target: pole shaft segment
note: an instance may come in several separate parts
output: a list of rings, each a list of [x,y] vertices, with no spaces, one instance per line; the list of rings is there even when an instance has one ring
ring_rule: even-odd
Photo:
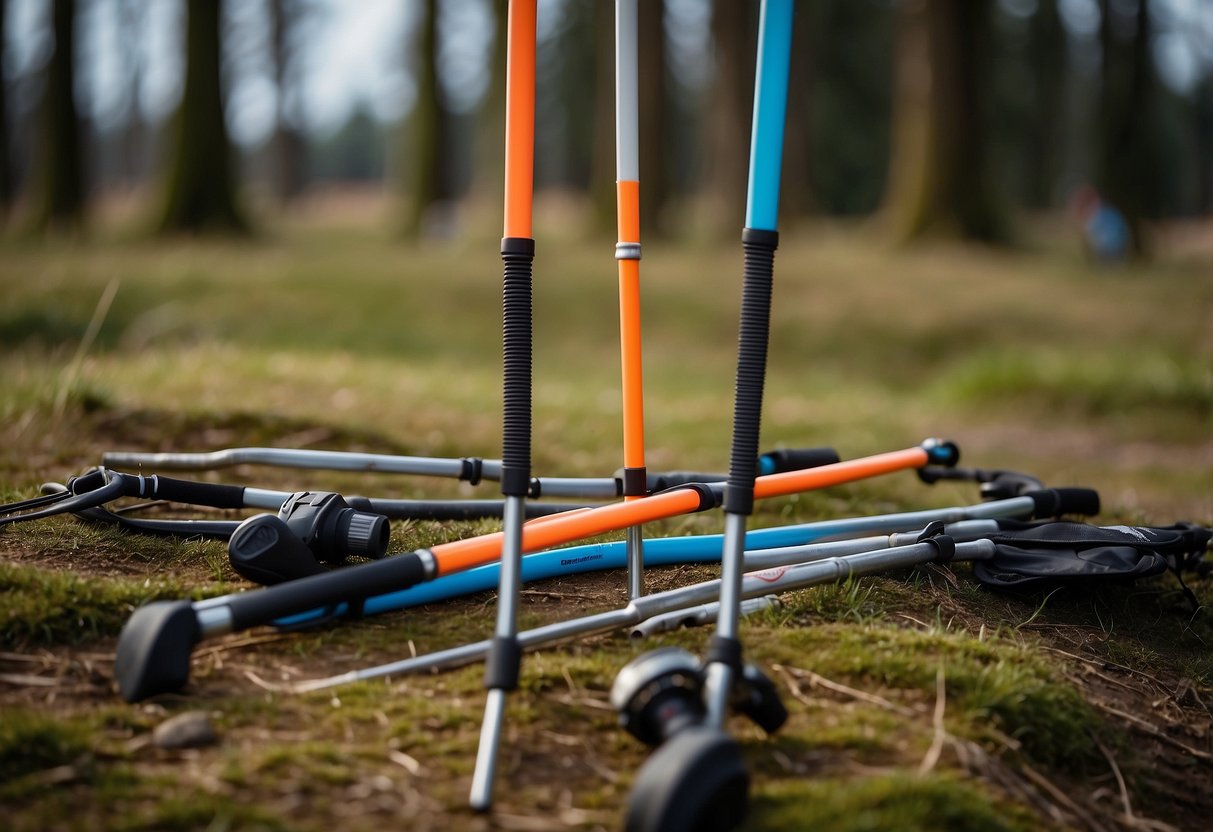
[[[760,19],[758,52],[747,198],[746,228],[776,231],[777,222],[791,46],[793,0],[763,0]]]
[[[508,692],[517,687],[521,654],[517,640],[517,612],[521,583],[522,536],[526,497],[530,486],[532,401],[532,263],[534,251],[532,232],[536,45],[536,0],[510,0],[507,23],[506,162],[504,235],[501,248],[504,265],[503,296],[503,413],[502,492],[505,498],[500,577],[495,634],[484,680],[488,695],[469,799],[470,806],[479,812],[491,808],[493,785]]]
[[[507,96],[505,150],[505,216],[503,237],[532,238],[536,50],[535,45],[536,19],[536,0],[510,0],[507,19]]]
[[[741,649],[738,635],[746,521],[754,503],[756,470],[753,461],[757,454],[769,332],[774,252],[778,242],[777,216],[792,26],[793,0],[763,0],[761,7],[746,218],[743,240],[745,259],[730,474],[725,498],[726,524],[722,557],[721,602],[715,640],[706,675],[704,692],[707,725],[720,729],[725,722],[734,673],[739,667]]]
[[[644,445],[643,381],[640,306],[640,240],[638,64],[638,0],[616,0],[615,30],[617,197],[618,242],[616,247],[619,287],[624,458],[623,491],[625,501],[639,499],[647,493],[647,476]],[[643,575],[644,563],[642,530],[636,525],[626,535],[628,592],[630,598],[639,597],[644,592]],[[659,38],[661,33],[648,33]]]

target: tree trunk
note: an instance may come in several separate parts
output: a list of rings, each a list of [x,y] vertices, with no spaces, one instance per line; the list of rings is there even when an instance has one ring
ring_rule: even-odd
[[[471,191],[478,196],[495,202],[501,198],[503,185],[505,117],[507,0],[490,0],[489,7],[495,26],[491,49],[489,85],[476,115],[476,135],[472,164]]]
[[[908,0],[902,7],[900,20],[894,156],[885,208],[897,239],[909,241],[932,233],[991,243],[1007,243],[1010,234],[1003,206],[996,191],[982,108],[993,0]]]
[[[140,102],[140,91],[143,74],[141,50],[146,8],[144,0],[123,0],[118,7],[126,63],[127,111],[123,129],[121,167],[122,180],[127,189],[143,183],[148,173],[148,131],[144,122]]]
[[[1142,221],[1146,189],[1148,108],[1152,78],[1149,49],[1149,16],[1147,0],[1139,0],[1130,18],[1117,12],[1119,5],[1108,0],[1099,0],[1102,16],[1100,34],[1103,57],[1098,125],[1098,161],[1096,183],[1102,199],[1120,212],[1128,226],[1132,255],[1139,258],[1145,256],[1148,248]]]
[[[640,78],[638,107],[639,113],[640,212],[641,235],[649,236],[659,233],[662,225],[662,215],[670,190],[664,142],[668,84],[665,69],[664,20],[664,0],[642,0],[638,5],[638,73]]]
[[[79,122],[74,97],[74,44],[75,0],[54,0],[52,8],[53,51],[48,64],[41,116],[41,130],[38,153],[39,160],[36,174],[33,222],[36,228],[78,227],[84,219],[84,194]]]
[[[233,153],[226,126],[221,85],[221,31],[222,3],[217,0],[188,0],[186,27],[186,71],[182,100],[173,123],[164,205],[159,225],[161,232],[243,232],[249,229],[236,201]]]
[[[3,75],[3,68],[6,62],[6,32],[7,0],[0,0],[0,222],[6,217],[14,199],[14,186],[11,163],[10,123],[8,117],[8,81]]]
[[[748,159],[756,54],[756,21],[751,4],[733,0],[713,0],[711,29],[716,71],[711,89],[707,123],[706,170],[707,187],[706,199],[710,226],[723,232],[738,229],[743,222],[748,172]]]
[[[1213,214],[1213,77],[1207,77],[1198,88],[1196,94],[1196,132],[1198,183],[1197,203],[1199,212],[1204,215]]]
[[[446,205],[452,197],[450,162],[451,128],[449,115],[443,100],[437,68],[439,0],[425,0],[424,16],[417,38],[414,76],[417,80],[417,99],[408,121],[408,135],[410,139],[405,156],[407,162],[400,167],[407,177],[406,187],[408,195],[404,226],[404,235],[415,239],[432,232],[442,233],[435,211]]]
[[[1067,37],[1058,6],[1059,0],[1041,0],[1030,22],[1028,52],[1033,80],[1034,99],[1028,137],[1027,176],[1025,199],[1028,206],[1035,209],[1046,210],[1057,206],[1057,189],[1064,143],[1064,100],[1067,87]]]
[[[272,0],[270,6],[272,27],[271,36],[277,97],[276,123],[272,143],[274,159],[274,189],[280,204],[287,205],[304,191],[306,149],[303,137],[295,119],[298,106],[293,106],[301,92],[298,87],[298,75],[294,56],[293,33],[302,12],[300,5],[290,0]]]
[[[593,145],[590,190],[594,228],[604,233],[613,233],[616,228],[616,191],[614,184],[616,180],[615,95],[615,3],[610,0],[594,0],[595,54],[596,58],[594,88],[595,103]],[[643,196],[645,185],[642,181],[641,191]]]
[[[811,107],[814,70],[814,56],[812,52],[812,20],[807,5],[803,4],[795,9],[791,59],[789,69],[789,84],[783,162],[780,217],[790,219],[812,213],[814,206],[812,182]]]

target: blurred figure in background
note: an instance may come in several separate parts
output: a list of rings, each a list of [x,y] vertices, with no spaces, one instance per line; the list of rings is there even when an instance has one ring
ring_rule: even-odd
[[[1129,227],[1122,213],[1109,203],[1103,200],[1095,188],[1085,184],[1077,190],[1071,200],[1071,213],[1079,223],[1084,249],[1092,260],[1099,263],[1112,264],[1123,262],[1128,255],[1130,239]]]

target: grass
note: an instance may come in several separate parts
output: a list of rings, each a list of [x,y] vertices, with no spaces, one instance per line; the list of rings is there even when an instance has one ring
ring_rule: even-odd
[[[129,579],[94,576],[82,577],[70,572],[56,571],[20,564],[0,563],[0,622],[3,634],[0,644],[7,646],[48,646],[87,643],[103,637],[116,637],[122,625],[137,606],[152,600],[204,597],[209,594],[221,594],[225,584],[214,584],[205,591],[198,591],[185,581],[173,577]]]
[[[91,241],[63,247],[9,245],[0,264],[0,491],[13,500],[98,462],[103,449],[194,450],[247,445],[335,448],[416,455],[497,457],[499,446],[500,267],[494,239],[472,237],[442,246],[408,247],[360,228],[306,228],[257,243]],[[489,828],[463,808],[483,703],[480,667],[290,696],[279,685],[482,638],[492,630],[492,594],[287,637],[241,633],[198,652],[187,695],[129,707],[114,697],[107,676],[116,633],[136,605],[155,598],[202,597],[236,589],[219,543],[171,544],[58,519],[0,529],[0,779],[6,781],[1,817],[11,829],[254,829]],[[1194,613],[1168,576],[1135,587],[1022,598],[991,596],[961,568],[917,570],[798,592],[746,624],[747,657],[769,669],[791,712],[778,738],[734,721],[755,781],[750,830],[1031,829],[1083,824],[1032,772],[1112,827],[1122,821],[1109,755],[1121,762],[1135,813],[1182,826],[1207,817],[1213,776],[1179,767],[1183,753],[1113,714],[1129,711],[1200,751],[1213,684],[1208,613]],[[1063,253],[999,253],[953,246],[891,251],[856,232],[817,226],[785,234],[779,251],[763,446],[833,444],[845,458],[909,445],[934,434],[957,440],[970,465],[1024,469],[1052,484],[1099,487],[1107,521],[1213,523],[1213,269],[1193,261],[1100,272]],[[510,708],[498,801],[504,826],[616,828],[643,749],[618,729],[606,697],[618,668],[651,645],[603,636],[530,655]],[[721,468],[730,424],[740,256],[734,245],[653,245],[644,262],[646,426],[651,469]],[[616,470],[621,448],[614,263],[608,242],[560,232],[544,239],[536,262],[535,471],[571,476]],[[975,502],[971,485],[924,485],[908,474],[762,503],[753,526]],[[525,626],[618,605],[623,583],[611,576],[546,583],[523,603]],[[326,473],[307,476],[306,486],[395,497],[469,496],[469,487],[418,478]],[[159,752],[146,742],[157,721],[192,707],[212,713],[219,745],[188,752]],[[493,529],[493,523],[394,523],[393,549],[413,548]],[[300,473],[247,466],[208,477],[290,491],[305,482]],[[116,278],[120,290],[78,373],[69,367],[105,285]],[[653,525],[651,535],[720,531],[720,517],[709,513]],[[702,654],[709,633],[681,630],[660,639]],[[711,567],[652,574],[671,585],[714,577]],[[1199,779],[1194,805],[1176,801],[1166,784]],[[919,771],[941,730],[949,739],[935,766]],[[1210,578],[1194,579],[1196,597],[1213,598]]]
[[[767,789],[759,799],[749,828],[823,828],[851,832],[897,829],[910,831],[943,830],[954,832],[977,829],[1003,832],[1042,829],[1039,819],[971,784],[950,775],[917,778],[900,773],[861,778],[858,782],[833,778],[817,780],[807,788],[786,787]]]
[[[82,725],[63,722],[39,712],[22,709],[6,710],[4,722],[0,727],[0,779],[10,788],[24,776],[72,762],[88,753],[90,732]]]

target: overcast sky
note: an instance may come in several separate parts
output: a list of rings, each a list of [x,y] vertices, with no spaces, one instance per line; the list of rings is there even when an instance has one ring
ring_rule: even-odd
[[[302,95],[294,111],[307,129],[322,134],[337,129],[360,106],[386,122],[400,118],[411,107],[415,93],[405,59],[421,3],[417,0],[311,0],[313,11],[301,53]],[[183,3],[179,0],[77,0],[80,16],[78,97],[85,111],[103,125],[124,119],[130,97],[131,69],[136,61],[140,69],[138,98],[142,112],[153,121],[164,117],[178,101],[181,86]],[[228,114],[233,137],[244,145],[261,142],[272,128],[276,97],[266,60],[268,24],[265,0],[225,3],[228,39],[224,44],[235,82],[229,91]],[[487,0],[443,0],[440,20],[441,70],[448,99],[458,110],[474,107],[487,87],[486,58],[494,31]],[[1213,64],[1213,0],[1153,0],[1156,35],[1153,49],[1164,81],[1177,89],[1188,90]],[[667,32],[672,69],[693,86],[704,81],[711,67],[706,53],[709,0],[667,0]],[[9,0],[7,73],[24,74],[44,62],[50,46],[46,26],[50,0]],[[1059,0],[1064,20],[1074,35],[1094,39],[1100,16],[1096,0]],[[539,0],[540,41],[557,32],[564,0]],[[1011,14],[1028,15],[1036,8],[1036,0],[1000,0]]]

